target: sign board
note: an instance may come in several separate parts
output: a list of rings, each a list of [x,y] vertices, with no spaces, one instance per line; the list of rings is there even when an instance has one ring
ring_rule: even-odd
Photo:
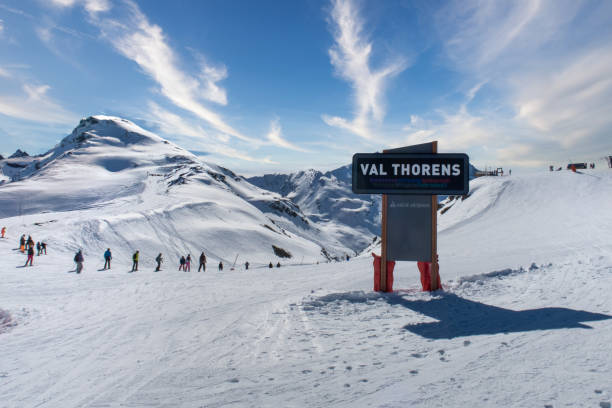
[[[402,261],[431,261],[432,255],[432,197],[428,195],[389,195],[386,201],[387,207],[387,259]]]
[[[357,194],[409,194],[432,195],[466,195],[469,190],[469,160],[467,154],[457,153],[435,154],[378,153],[358,153],[353,156],[352,171],[352,191]]]

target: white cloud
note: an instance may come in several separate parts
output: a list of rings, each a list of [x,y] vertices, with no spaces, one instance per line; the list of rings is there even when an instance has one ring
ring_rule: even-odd
[[[23,95],[0,96],[0,113],[12,117],[40,123],[65,124],[72,125],[78,121],[78,116],[68,111],[52,99],[47,94],[50,89],[49,85],[38,85],[24,84],[22,88],[24,93]]]
[[[255,144],[260,142],[244,135],[225,122],[220,115],[207,108],[201,101],[206,100],[223,104],[227,103],[225,91],[218,86],[217,82],[225,77],[226,73],[225,69],[215,68],[205,64],[198,78],[190,75],[179,68],[179,62],[175,53],[168,43],[167,39],[161,27],[151,24],[135,3],[126,0],[127,14],[120,18],[103,17],[98,15],[91,18],[91,22],[99,28],[104,38],[123,56],[133,61],[160,86],[160,93],[166,97],[176,106],[192,113],[209,124],[218,131]]]
[[[351,0],[332,0],[331,21],[335,43],[329,51],[330,59],[338,75],[350,83],[354,93],[355,117],[351,120],[336,116],[322,115],[323,119],[328,125],[343,128],[361,137],[368,139],[373,137],[370,128],[370,119],[381,122],[385,115],[384,93],[389,79],[396,75],[405,69],[406,64],[404,60],[395,60],[377,69],[371,68],[372,44],[363,32],[363,23],[357,9]]]
[[[224,66],[214,66],[207,64],[205,59],[201,56],[201,73],[199,77],[201,81],[201,90],[203,98],[221,105],[227,105],[227,100],[226,89],[219,87],[217,83],[227,78],[227,68]]]
[[[227,145],[229,138],[224,134],[218,134],[212,137],[200,126],[196,124],[190,123],[185,119],[165,109],[153,102],[149,102],[150,113],[146,120],[154,125],[158,130],[167,135],[170,135],[181,141],[182,147],[187,147],[191,150],[197,149],[245,161],[272,164],[277,164],[268,158],[260,158],[254,157],[249,154]],[[175,136],[186,136],[187,140],[183,140]]]
[[[593,3],[578,1],[554,0],[536,0],[528,2],[489,2],[467,0],[450,4],[437,14],[436,20],[445,50],[453,69],[464,73],[477,84],[467,95],[467,102],[455,113],[429,124],[429,129],[447,129],[453,141],[475,146],[473,137],[457,136],[459,128],[477,135],[483,130],[484,143],[495,155],[494,159],[528,166],[579,156],[592,161],[599,153],[598,149],[609,143],[609,130],[612,126],[612,51],[612,27],[609,23],[609,17],[612,13],[612,2]],[[470,105],[475,114],[470,114],[466,107],[485,83],[491,92],[486,106],[475,103]],[[447,137],[445,133],[440,133],[440,138]]]
[[[63,8],[67,8],[72,7],[78,4],[83,5],[86,11],[92,14],[103,12],[107,11],[111,9],[111,3],[107,0],[51,0],[49,4],[56,7]]]
[[[308,150],[295,145],[289,142],[282,137],[282,130],[279,119],[275,119],[270,122],[270,129],[267,135],[267,138],[269,142],[276,146],[292,150],[303,152],[308,152]]]
[[[0,19],[0,36],[2,36],[4,29],[4,23],[2,19]]]
[[[188,124],[183,118],[169,111],[162,108],[157,104],[153,102],[149,102],[148,105],[152,115],[154,124],[165,134],[172,135],[177,135],[175,134],[197,138],[202,138],[207,136],[206,131],[197,125]]]
[[[0,67],[0,77],[9,78],[11,78],[12,77],[10,73],[6,70],[4,68]]]

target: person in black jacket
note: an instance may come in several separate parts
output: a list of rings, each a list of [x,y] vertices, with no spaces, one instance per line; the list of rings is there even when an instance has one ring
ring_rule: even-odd
[[[199,259],[199,266],[198,271],[199,273],[201,268],[205,273],[205,271],[206,257],[204,252],[202,252]]]
[[[180,261],[180,265],[178,270],[181,271],[181,270],[185,271],[185,266],[186,260],[184,256],[181,256]]]
[[[77,264],[76,271],[77,274],[80,274],[83,268],[83,266],[84,258],[81,250],[79,250],[76,254],[74,258],[74,260],[76,263]]]
[[[157,257],[155,259],[157,263],[157,266],[155,270],[156,272],[161,270],[161,263],[163,262],[162,253],[159,253]]]
[[[220,261],[218,267],[219,271],[222,271],[223,269],[223,265],[222,261]]]

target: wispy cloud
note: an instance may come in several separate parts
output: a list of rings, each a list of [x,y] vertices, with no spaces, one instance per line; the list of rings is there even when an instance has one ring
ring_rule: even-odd
[[[353,119],[348,119],[336,116],[322,115],[323,120],[329,125],[345,129],[361,137],[368,139],[373,137],[370,127],[371,120],[381,122],[385,115],[385,107],[384,94],[389,80],[406,68],[406,62],[402,59],[397,59],[377,69],[371,68],[372,44],[363,32],[363,22],[355,4],[350,0],[333,0],[330,18],[335,43],[329,51],[330,59],[338,75],[351,84],[354,93],[355,115]]]
[[[72,7],[78,4],[82,5],[88,13],[94,14],[97,13],[107,11],[111,9],[111,3],[107,0],[50,0],[49,4],[56,7],[63,8]]]
[[[267,135],[267,138],[270,143],[276,146],[287,149],[303,152],[308,152],[308,150],[291,143],[284,139],[282,135],[282,130],[279,119],[275,119],[270,122],[270,129]]]
[[[181,142],[191,150],[196,150],[203,151],[245,161],[269,164],[277,164],[269,158],[258,158],[251,155],[234,147],[227,145],[228,140],[223,134],[219,135],[212,135],[204,130],[201,126],[190,122],[183,118],[153,102],[149,102],[150,115],[145,120],[154,126],[158,130],[167,135],[171,135]],[[177,136],[185,136],[188,138],[184,140]]]
[[[612,118],[608,113],[612,108],[612,28],[609,23],[609,17],[612,13],[612,2],[598,2],[536,0],[525,3],[466,1],[448,3],[435,17],[445,53],[452,68],[465,74],[477,85],[465,94],[468,101],[454,110],[448,107],[444,109],[447,113],[419,128],[408,126],[406,131],[415,139],[415,132],[432,131],[446,144],[476,147],[480,141],[496,159],[503,162],[533,166],[582,154],[586,159],[598,156],[596,146],[604,146],[612,124]],[[484,85],[493,92],[495,102],[486,105],[475,103],[468,109],[468,104]],[[490,105],[497,105],[500,109],[492,109]]]
[[[0,113],[12,117],[40,123],[63,124],[73,125],[78,119],[78,116],[70,112],[48,96],[50,85],[42,85],[24,84],[22,87],[23,94],[19,95],[0,95]]]
[[[159,85],[161,94],[178,107],[194,114],[218,131],[248,142],[255,143],[259,141],[246,136],[229,125],[221,116],[204,105],[204,100],[225,105],[227,101],[225,90],[219,87],[218,82],[227,76],[225,69],[203,63],[201,72],[197,77],[189,74],[179,67],[179,59],[174,51],[170,46],[162,28],[149,22],[147,18],[140,10],[136,4],[130,1],[124,1],[126,12],[123,16],[110,17],[100,13],[91,16],[91,22],[99,28],[102,35],[120,54],[134,62]]]

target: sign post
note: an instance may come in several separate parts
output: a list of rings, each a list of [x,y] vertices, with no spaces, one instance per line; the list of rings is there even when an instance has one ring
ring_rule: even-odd
[[[381,154],[358,153],[353,156],[353,192],[367,194],[382,193],[381,252],[381,271],[379,284],[381,291],[387,291],[387,260],[399,260],[431,262],[431,290],[439,289],[440,285],[437,249],[437,195],[466,195],[469,190],[469,158],[464,154],[437,154],[437,142],[434,142],[394,149],[386,150]]]

